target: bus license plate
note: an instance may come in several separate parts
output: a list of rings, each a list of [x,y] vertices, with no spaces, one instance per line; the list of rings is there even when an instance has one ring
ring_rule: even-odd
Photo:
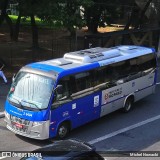
[[[22,129],[24,125],[17,123],[13,124],[18,128],[21,128]]]

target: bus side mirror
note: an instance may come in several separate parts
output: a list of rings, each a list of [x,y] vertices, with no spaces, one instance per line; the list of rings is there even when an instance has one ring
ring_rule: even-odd
[[[12,78],[12,82],[14,82],[16,75],[15,73]]]
[[[61,85],[56,85],[58,86],[54,89],[58,92],[56,93],[61,95],[63,92],[63,86]]]

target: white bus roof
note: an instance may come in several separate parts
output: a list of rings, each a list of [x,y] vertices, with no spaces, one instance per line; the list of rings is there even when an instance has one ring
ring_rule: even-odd
[[[83,50],[72,52],[71,52],[64,54],[63,58],[59,58],[41,62],[38,63],[54,66],[58,66],[59,68],[66,69],[74,68],[97,62],[101,65],[100,66],[109,64],[127,59],[129,59],[147,54],[154,52],[152,48],[143,47],[139,46],[123,45],[124,46],[120,46],[109,48],[103,48],[99,47]]]

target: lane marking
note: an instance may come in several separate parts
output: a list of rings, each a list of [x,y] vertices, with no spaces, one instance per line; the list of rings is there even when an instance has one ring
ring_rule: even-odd
[[[117,135],[125,132],[136,128],[142,126],[146,124],[157,120],[160,119],[160,115],[153,117],[149,119],[143,121],[127,127],[116,131],[106,135],[100,137],[92,140],[87,143],[91,144],[94,144],[102,141],[108,139]]]

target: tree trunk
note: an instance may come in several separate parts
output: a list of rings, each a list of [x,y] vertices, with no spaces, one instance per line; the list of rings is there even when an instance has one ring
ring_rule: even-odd
[[[32,33],[32,47],[35,48],[39,48],[38,37],[38,28],[35,21],[34,15],[33,14],[29,17],[31,17],[31,21]]]
[[[5,0],[1,2],[1,9],[0,7],[1,11],[0,20],[0,24],[1,26],[3,22],[5,19],[10,29],[10,37],[12,41],[13,33],[13,24],[10,18],[6,12],[7,7],[9,2],[9,0]]]
[[[19,33],[20,24],[21,18],[21,12],[20,10],[18,18],[15,25],[14,30],[13,39],[14,41],[18,41]]]
[[[97,13],[94,14],[92,13],[94,9],[94,6],[93,8],[89,8],[86,13],[87,18],[86,16],[87,23],[88,31],[92,33],[97,33],[98,26],[99,22],[100,15]]]
[[[98,25],[94,23],[91,23],[88,27],[88,31],[95,34],[98,32],[97,28],[98,30]]]
[[[10,37],[12,41],[13,39],[13,25],[12,21],[8,15],[6,13],[5,18],[7,23],[10,29]]]
[[[134,1],[132,4],[131,12],[129,16],[128,14],[128,20],[124,28],[124,30],[128,30],[131,25],[133,25],[136,18],[135,16],[136,16],[138,11],[136,7],[137,7],[136,3]]]
[[[5,19],[6,11],[8,4],[9,0],[3,0],[2,2],[1,0],[1,4],[0,11],[1,9],[0,21],[0,25],[2,25],[2,24]]]

